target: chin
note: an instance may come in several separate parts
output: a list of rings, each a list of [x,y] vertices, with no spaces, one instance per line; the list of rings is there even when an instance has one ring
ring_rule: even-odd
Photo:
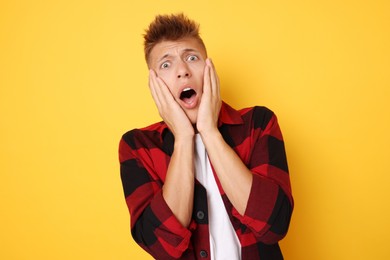
[[[194,120],[190,119],[191,123],[191,124],[196,125],[197,121],[195,118]]]
[[[197,121],[197,110],[196,112],[194,111],[189,111],[191,112],[187,113],[187,115],[191,123],[191,124],[196,125]],[[194,112],[196,113],[193,113]]]

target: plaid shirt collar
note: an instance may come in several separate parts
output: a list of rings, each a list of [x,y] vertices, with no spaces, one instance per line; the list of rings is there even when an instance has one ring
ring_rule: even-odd
[[[239,112],[231,107],[227,104],[224,102],[222,102],[222,104],[218,122],[218,127],[219,127],[223,124],[236,125],[243,124],[244,122]]]
[[[239,125],[244,123],[240,113],[226,103],[222,101],[222,103],[218,121],[218,127],[219,127],[224,124],[231,125]],[[168,127],[163,120],[160,123],[160,133],[163,133]]]
[[[222,126],[223,125],[237,125],[244,124],[244,122],[242,118],[240,113],[236,110],[228,105],[228,104],[222,101],[222,103],[218,121],[218,128]],[[160,133],[161,137],[161,141],[163,142],[163,149],[167,154],[171,156],[173,152],[173,149],[174,137],[172,133],[169,129],[167,125],[164,121],[162,121],[157,124],[159,124],[158,129],[160,130],[156,130]]]

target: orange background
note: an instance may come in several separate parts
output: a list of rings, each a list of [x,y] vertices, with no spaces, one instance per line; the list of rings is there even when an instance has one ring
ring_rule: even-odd
[[[289,233],[281,245],[286,259],[390,259],[388,242],[390,211],[389,167],[390,127],[389,105],[390,93],[390,5],[388,1],[248,1],[120,1],[114,0],[4,1],[0,3],[0,227],[0,259],[151,259],[130,239],[129,218],[121,187],[117,152],[119,139],[126,130],[154,123],[159,117],[147,88],[147,69],[143,59],[142,38],[143,31],[156,14],[182,11],[201,24],[201,32],[221,79],[223,99],[236,108],[255,105],[265,105],[277,113],[285,139],[296,205]]]

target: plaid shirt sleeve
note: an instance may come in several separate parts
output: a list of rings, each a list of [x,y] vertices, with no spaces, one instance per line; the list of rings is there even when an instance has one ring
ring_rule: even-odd
[[[288,171],[286,156],[282,135],[275,115],[269,109],[262,107],[255,107],[252,112],[252,121],[250,138],[251,150],[247,165],[253,174],[253,181],[246,209],[244,215],[240,215],[234,207],[232,210],[233,215],[255,235],[257,241],[267,244],[275,244],[285,236],[287,232],[292,212],[293,202]],[[243,241],[245,240],[245,236],[243,236]]]
[[[162,185],[161,180],[166,178],[160,174],[165,174],[166,170],[167,155],[158,148],[157,138],[151,138],[146,133],[156,133],[159,131],[152,131],[132,130],[124,135],[120,141],[119,150],[121,177],[127,205],[131,216],[131,232],[134,239],[141,247],[157,259],[166,259],[179,258],[190,245],[191,231],[195,225],[192,221],[188,229],[182,226],[176,218],[168,206],[162,195],[161,190]]]

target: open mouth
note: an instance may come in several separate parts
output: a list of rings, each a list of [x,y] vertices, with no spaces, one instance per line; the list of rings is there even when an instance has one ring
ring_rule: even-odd
[[[180,95],[180,99],[184,102],[188,104],[192,103],[196,95],[196,93],[193,89],[189,88],[185,88],[185,90],[184,88]]]

